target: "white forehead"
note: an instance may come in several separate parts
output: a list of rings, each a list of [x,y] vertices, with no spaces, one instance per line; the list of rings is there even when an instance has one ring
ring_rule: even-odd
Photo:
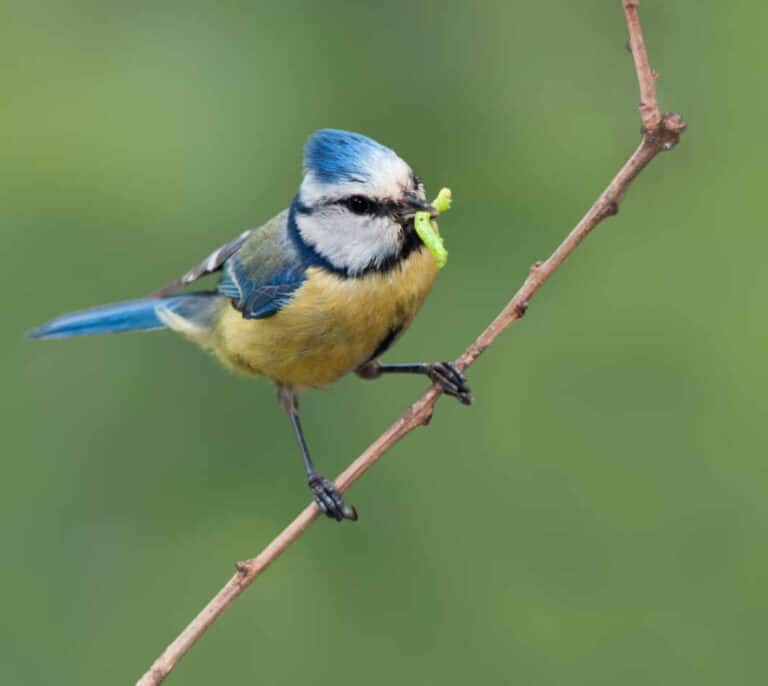
[[[394,199],[400,197],[404,191],[411,189],[413,174],[411,169],[407,163],[389,150],[379,151],[374,149],[366,159],[365,175],[360,175],[353,178],[344,178],[329,182],[323,182],[314,171],[308,170],[301,185],[301,201],[305,204],[311,206],[317,203],[358,194],[381,199]]]

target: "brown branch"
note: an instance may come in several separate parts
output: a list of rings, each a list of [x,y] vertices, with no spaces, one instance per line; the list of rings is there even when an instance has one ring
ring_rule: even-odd
[[[622,0],[623,7],[629,32],[629,44],[633,57],[637,74],[640,94],[640,110],[644,133],[656,130],[661,123],[661,115],[657,104],[656,83],[657,74],[650,66],[638,14],[639,0]]]
[[[456,362],[461,369],[469,367],[511,323],[523,317],[533,296],[592,230],[606,218],[616,214],[623,195],[632,181],[661,151],[672,149],[687,126],[678,114],[660,114],[656,100],[655,73],[650,67],[639,23],[637,0],[622,0],[640,89],[643,136],[641,143],[582,219],[547,260],[533,265],[527,278],[512,299],[496,318],[467,349]],[[310,503],[257,557],[237,563],[237,572],[160,656],[138,682],[136,686],[158,686],[181,658],[231,603],[294,541],[302,534],[319,514],[318,508]],[[342,493],[369,469],[390,448],[413,429],[428,423],[441,390],[433,385],[388,429],[337,478],[336,486]]]

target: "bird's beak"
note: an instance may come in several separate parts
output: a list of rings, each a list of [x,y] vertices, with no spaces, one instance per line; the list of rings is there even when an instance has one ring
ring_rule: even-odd
[[[417,213],[415,212],[424,211],[429,212],[430,217],[435,217],[439,214],[431,204],[420,198],[414,193],[410,192],[405,192],[403,196],[401,208],[401,214],[404,219],[410,219]]]

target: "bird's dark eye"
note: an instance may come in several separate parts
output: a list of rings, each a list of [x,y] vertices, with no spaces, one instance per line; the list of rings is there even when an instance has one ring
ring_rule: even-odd
[[[374,204],[366,197],[359,195],[350,196],[346,201],[346,206],[352,213],[360,215],[370,213]]]

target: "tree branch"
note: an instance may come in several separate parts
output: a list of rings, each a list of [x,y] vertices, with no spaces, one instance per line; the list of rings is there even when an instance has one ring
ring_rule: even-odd
[[[661,117],[657,102],[656,85],[657,74],[650,66],[638,14],[639,0],[622,0],[623,7],[629,32],[629,44],[633,57],[637,74],[640,93],[640,110],[644,133],[656,130],[661,122]]]
[[[639,86],[643,137],[638,147],[581,220],[546,261],[534,264],[521,287],[503,310],[456,361],[458,368],[466,369],[515,321],[523,317],[533,296],[592,230],[606,218],[616,214],[623,195],[636,176],[662,151],[672,149],[687,126],[678,114],[660,114],[656,97],[656,74],[650,67],[638,16],[638,0],[622,0]],[[278,556],[305,531],[320,513],[315,503],[308,505],[257,557],[236,563],[236,573],[160,656],[138,682],[136,686],[158,686],[182,657],[224,611]],[[338,491],[344,492],[396,443],[412,430],[429,422],[441,390],[433,385],[335,480]]]

